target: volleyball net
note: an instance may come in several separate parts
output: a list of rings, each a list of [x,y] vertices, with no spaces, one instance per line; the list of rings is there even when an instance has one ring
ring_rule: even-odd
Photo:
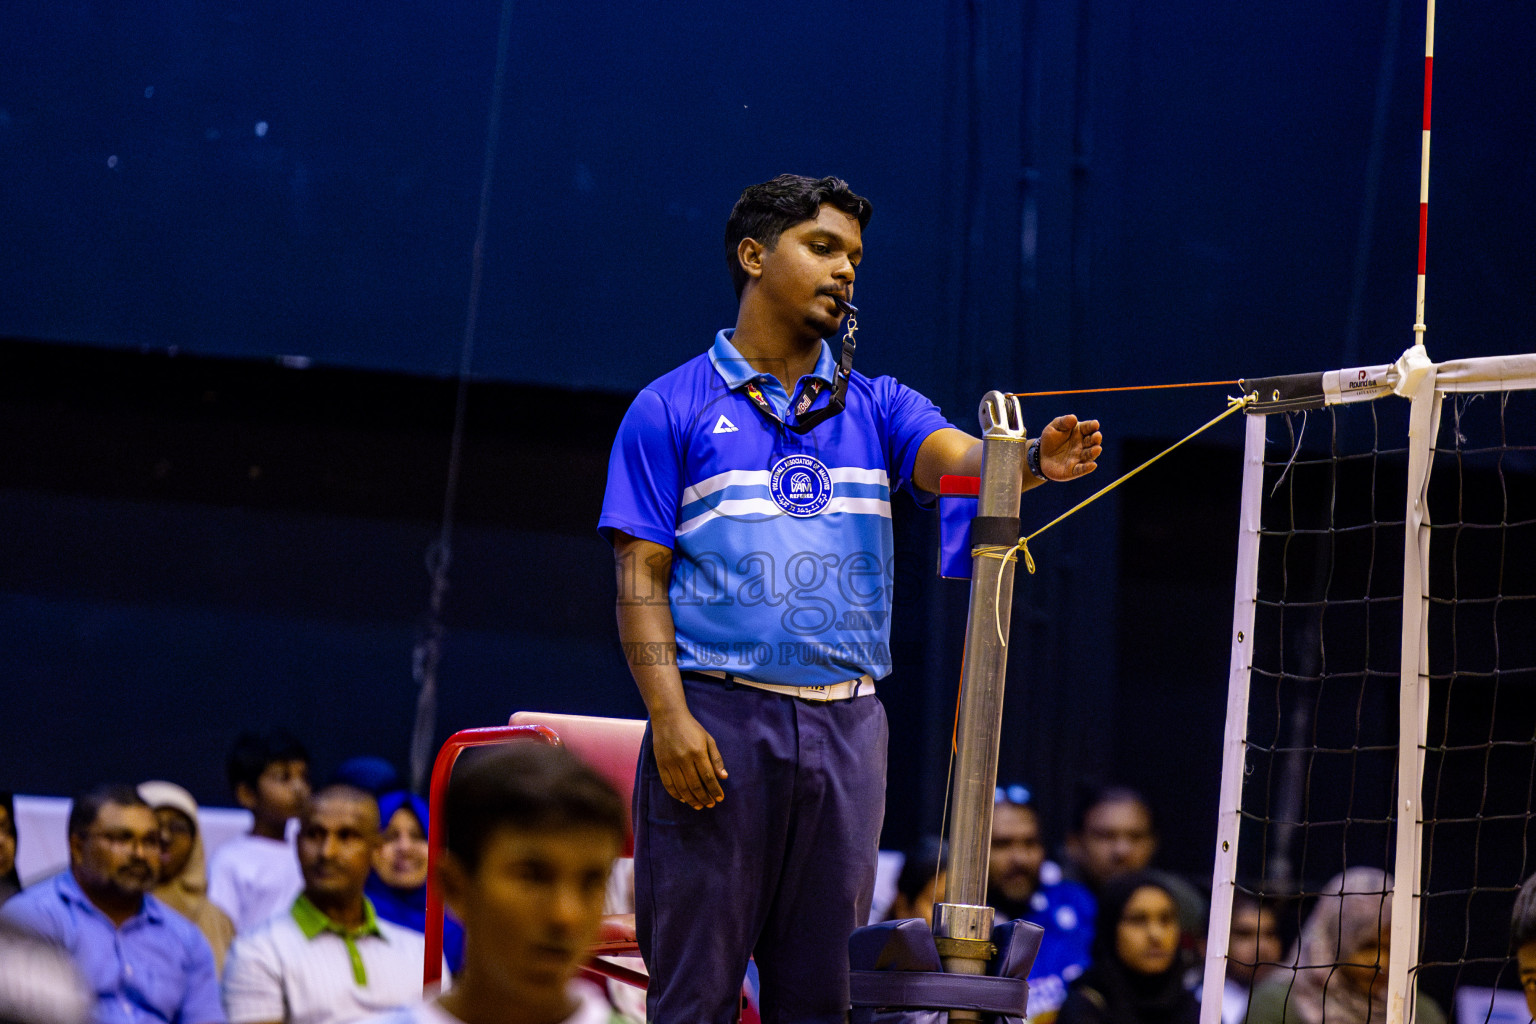
[[[1521,1000],[1508,952],[1509,916],[1517,886],[1536,868],[1531,809],[1536,769],[1536,393],[1536,354],[1431,364],[1414,348],[1395,364],[1242,383],[1248,399],[1240,535],[1212,908],[1203,991],[1222,993],[1228,961],[1252,962],[1253,949],[1228,949],[1234,901],[1274,912],[1291,943],[1313,916],[1315,930],[1346,903],[1374,909],[1385,1024],[1414,1022],[1420,995],[1458,1012],[1458,1024],[1500,1020],[1501,988]],[[1346,916],[1332,923],[1332,962],[1281,957],[1258,966],[1289,1011],[1354,990],[1369,993],[1373,953],[1361,953]],[[1201,1024],[1219,1024],[1222,999],[1205,999]]]

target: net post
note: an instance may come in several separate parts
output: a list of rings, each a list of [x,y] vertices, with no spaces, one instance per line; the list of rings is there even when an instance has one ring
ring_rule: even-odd
[[[1422,844],[1423,749],[1426,741],[1428,698],[1428,583],[1430,528],[1427,492],[1441,399],[1436,389],[1436,370],[1431,365],[1411,396],[1408,475],[1405,508],[1396,824],[1396,840],[1388,980],[1387,1024],[1413,1024],[1416,997],[1418,948]]]
[[[1231,913],[1235,888],[1246,748],[1247,725],[1257,592],[1265,440],[1267,416],[1258,412],[1246,415],[1246,434],[1230,661],[1216,845],[1203,991],[1209,993],[1223,992],[1229,946]],[[1220,997],[1202,1000],[1200,1024],[1220,1024],[1222,1008]]]
[[[971,597],[957,721],[957,744],[951,802],[953,824],[947,864],[946,899],[934,907],[932,927],[945,973],[976,975],[986,974],[994,915],[986,900],[987,871],[1001,733],[1003,696],[1008,650],[1006,640],[1011,618],[1015,561],[974,546]],[[1027,440],[1019,399],[992,390],[982,400],[980,415],[984,435],[977,523],[1007,524],[1009,537],[1016,537]],[[951,1008],[949,1021],[982,1021],[987,1016],[976,1010]]]
[[[1427,611],[1429,536],[1427,489],[1433,443],[1439,420],[1440,397],[1435,387],[1436,370],[1432,365],[1411,395],[1408,483],[1405,516],[1400,683],[1397,827],[1388,984],[1387,1024],[1408,1024],[1414,1017],[1417,974],[1409,974],[1409,959],[1418,964],[1419,890],[1421,884],[1423,748],[1427,729],[1428,688]],[[1435,0],[1426,0],[1423,112],[1421,147],[1418,254],[1415,301],[1414,348],[1424,354],[1428,201],[1435,21]]]

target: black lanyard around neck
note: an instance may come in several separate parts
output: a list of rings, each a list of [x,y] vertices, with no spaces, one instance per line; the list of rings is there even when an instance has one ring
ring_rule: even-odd
[[[777,414],[754,381],[744,386],[747,396],[762,414],[797,434],[804,435],[821,423],[845,410],[846,393],[856,347],[855,334],[857,329],[856,308],[839,302],[848,309],[845,332],[831,396],[826,406],[812,411],[808,411],[828,384],[820,378],[812,378],[801,391],[801,397],[795,408],[795,422],[791,423]]]

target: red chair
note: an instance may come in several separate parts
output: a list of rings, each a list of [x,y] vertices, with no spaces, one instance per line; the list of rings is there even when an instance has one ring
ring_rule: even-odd
[[[509,725],[546,728],[554,732],[560,742],[607,780],[622,799],[625,817],[625,833],[621,856],[633,857],[634,833],[631,812],[635,777],[646,721],[524,711],[512,714]],[[596,943],[592,947],[593,956],[640,956],[633,913],[605,915]],[[649,978],[646,974],[621,965],[594,959],[582,972],[599,980],[610,978],[641,988],[647,987]]]
[[[564,745],[612,784],[624,802],[625,817],[624,857],[633,855],[633,829],[630,812],[636,766],[646,721],[528,712],[512,714],[507,726],[463,730],[450,737],[436,757],[429,790],[428,875],[426,898],[426,953],[424,963],[424,987],[429,996],[438,990],[441,978],[443,915],[442,896],[436,884],[435,866],[443,848],[444,828],[441,815],[447,786],[454,763],[467,748],[529,739]],[[639,956],[632,914],[606,916],[592,955]],[[605,961],[595,961],[583,968],[584,973],[611,978],[644,988],[649,980],[645,974]]]
[[[634,834],[630,816],[637,763],[646,725],[645,719],[619,719],[525,711],[513,713],[509,720],[509,726],[545,728],[555,735],[556,740],[605,778],[621,797],[625,814],[625,837],[621,857],[633,856]]]

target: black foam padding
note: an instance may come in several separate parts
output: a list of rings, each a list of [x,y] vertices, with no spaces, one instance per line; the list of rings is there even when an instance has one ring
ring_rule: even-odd
[[[853,971],[850,975],[851,1004],[855,1007],[882,1007],[912,1009],[967,1009],[1018,1017],[1026,1016],[1028,987],[1023,979],[1010,977],[979,976],[930,972],[876,971]]]
[[[1042,926],[1023,920],[1014,920],[994,927],[992,941],[999,951],[991,966],[991,973],[1001,976],[1023,979],[1027,978],[1040,949],[1045,931]]]
[[[1248,412],[1254,414],[1322,408],[1326,405],[1326,396],[1323,389],[1323,372],[1271,377],[1238,381],[1244,395],[1257,395],[1256,403],[1248,407]]]
[[[977,546],[1014,546],[1019,540],[1019,517],[1010,517],[975,516],[971,522],[970,542],[973,548]]]
[[[941,964],[929,923],[920,919],[903,919],[882,922],[855,930],[849,940],[849,960],[852,970],[940,972]]]

